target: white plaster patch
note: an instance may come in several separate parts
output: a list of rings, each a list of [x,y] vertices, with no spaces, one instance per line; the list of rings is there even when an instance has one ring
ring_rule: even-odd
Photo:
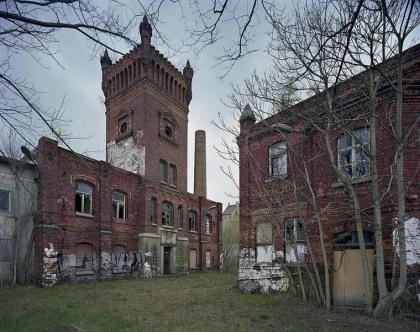
[[[145,172],[145,147],[140,144],[143,136],[143,131],[139,130],[134,135],[127,138],[118,142],[112,141],[107,144],[107,161],[114,166],[125,170],[131,172],[139,174],[144,176]]]
[[[45,249],[44,247],[43,260],[43,269],[42,282],[42,286],[46,287],[50,287],[56,284],[58,280],[57,278],[58,266],[57,251],[55,251],[52,243],[49,243]]]
[[[276,264],[268,263],[267,264],[261,263],[257,264],[255,254],[255,250],[251,248],[242,248],[239,254],[239,284],[252,280],[259,285],[262,292],[272,292],[287,291],[289,284],[289,280],[283,268],[282,264],[274,263]],[[271,248],[270,253],[270,260],[273,254]],[[284,253],[279,252],[279,256]]]
[[[412,217],[405,221],[405,229],[406,245],[407,265],[420,264],[420,223],[419,219],[415,217]],[[397,234],[396,230],[394,230],[394,241],[397,252],[399,253],[399,247],[398,240],[396,236]]]
[[[303,244],[297,243],[296,246],[297,256],[296,258],[295,246],[293,245],[286,245],[286,262],[295,263],[299,261],[301,262],[304,261],[305,247],[305,245]]]
[[[258,246],[257,247],[257,263],[263,263],[265,262],[270,263],[272,262],[273,250],[273,246],[271,245],[263,245],[265,246],[260,245]]]

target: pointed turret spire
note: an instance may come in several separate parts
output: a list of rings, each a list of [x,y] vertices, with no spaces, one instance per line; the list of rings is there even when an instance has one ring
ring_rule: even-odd
[[[151,41],[152,31],[152,27],[150,24],[146,15],[144,15],[142,22],[140,25],[139,29],[141,37],[141,41],[142,45],[150,45]]]
[[[183,72],[183,76],[187,79],[192,79],[194,72],[190,64],[189,60],[188,59],[185,68],[184,66]]]
[[[256,122],[256,118],[254,113],[249,104],[246,104],[241,114],[239,121],[241,123],[247,121],[254,123]]]
[[[112,66],[112,62],[109,56],[107,49],[106,49],[103,55],[101,56],[100,61],[102,68],[105,69],[111,66]]]

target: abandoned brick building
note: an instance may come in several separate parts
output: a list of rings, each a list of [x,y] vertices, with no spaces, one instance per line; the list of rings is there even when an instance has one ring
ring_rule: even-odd
[[[314,211],[308,199],[312,197],[305,184],[301,159],[306,160],[308,172],[319,206],[326,242],[328,263],[331,273],[335,305],[361,305],[363,301],[363,278],[360,253],[350,196],[335,174],[329,161],[323,137],[319,131],[313,129],[296,115],[300,112],[310,112],[320,105],[318,94],[293,106],[287,110],[256,123],[256,115],[249,106],[245,107],[240,118],[240,133],[238,140],[240,159],[240,247],[239,280],[243,285],[257,284],[265,291],[288,289],[288,280],[284,265],[293,267],[304,262],[311,268],[306,239],[310,240],[312,252],[322,272],[322,258],[317,224],[314,220]],[[407,262],[410,270],[420,263],[420,175],[419,170],[420,150],[418,121],[420,105],[420,43],[405,51],[403,57],[404,90],[403,95],[403,130],[407,136],[404,151],[404,176],[406,187],[406,210]],[[366,246],[372,262],[375,256],[372,218],[371,177],[369,162],[362,149],[369,149],[369,125],[365,117],[352,123],[351,131],[360,139],[356,141],[353,135],[342,130],[334,131],[332,140],[338,168],[352,181],[360,198]],[[387,185],[393,177],[390,167],[394,160],[396,144],[387,127],[395,118],[396,92],[384,83],[379,91],[377,111],[381,124],[377,129],[377,163],[381,187],[382,203],[383,237],[386,272],[391,272],[394,253],[393,233],[397,207],[396,196],[387,192]],[[361,113],[367,103],[354,87],[363,85],[363,73],[340,84],[338,89],[340,108],[349,114]],[[391,192],[395,192],[395,182],[391,182]],[[392,61],[386,64],[392,71]]]
[[[35,222],[35,272],[45,285],[67,280],[119,278],[140,270],[145,262],[149,263],[154,274],[173,274],[191,271],[219,268],[222,204],[206,198],[206,179],[205,132],[200,130],[195,133],[195,163],[194,194],[187,193],[187,139],[189,106],[192,96],[193,71],[188,61],[182,73],[151,45],[152,28],[145,16],[140,26],[141,43],[114,64],[106,51],[101,58],[102,74],[102,88],[105,96],[106,114],[106,154],[107,162],[94,160],[59,147],[57,142],[47,138],[40,139],[35,159],[39,173],[38,210]]]

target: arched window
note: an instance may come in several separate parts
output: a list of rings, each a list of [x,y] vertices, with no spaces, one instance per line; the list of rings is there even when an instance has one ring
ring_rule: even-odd
[[[169,202],[163,202],[161,206],[162,221],[162,225],[172,226],[173,224],[173,207],[171,203]]]
[[[92,215],[92,186],[86,182],[82,182],[78,181],[79,182],[76,182],[75,205],[75,209],[76,213]]]
[[[211,234],[212,232],[212,220],[211,215],[206,215],[205,218],[205,231],[207,234]]]
[[[170,186],[171,185],[175,187],[177,186],[177,169],[175,165],[171,164],[169,166],[169,174],[168,174]]]
[[[160,160],[160,181],[166,183],[168,182],[168,165],[165,160]]]
[[[183,228],[184,216],[183,210],[183,206],[179,205],[178,208],[178,216],[179,228]]]
[[[157,201],[155,197],[152,197],[149,201],[149,220],[151,224],[156,224],[157,220]]]
[[[188,213],[189,225],[189,230],[192,231],[196,231],[196,222],[197,214],[194,210],[190,210]]]
[[[120,192],[116,191],[112,193],[112,204],[113,218],[116,219],[125,220],[126,218],[126,195]]]
[[[91,272],[93,269],[93,249],[92,245],[84,243],[80,244],[76,244],[76,271],[79,272]]]

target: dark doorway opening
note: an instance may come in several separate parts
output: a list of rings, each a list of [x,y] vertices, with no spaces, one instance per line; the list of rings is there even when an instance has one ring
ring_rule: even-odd
[[[171,247],[164,247],[164,263],[163,261],[164,269],[164,275],[169,275],[171,271],[170,272],[171,258]]]

